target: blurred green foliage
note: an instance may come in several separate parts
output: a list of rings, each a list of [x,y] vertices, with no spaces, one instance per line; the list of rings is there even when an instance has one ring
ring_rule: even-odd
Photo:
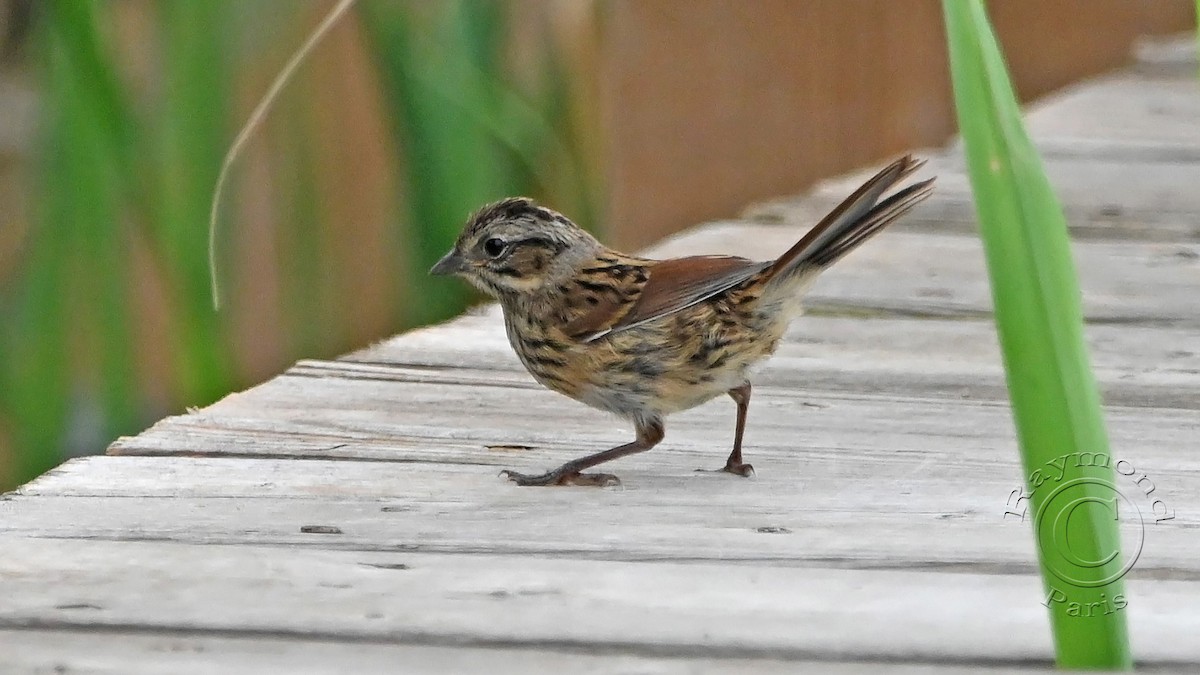
[[[566,176],[575,217],[586,223],[591,221],[588,186],[582,184],[574,156],[562,143],[564,124],[561,87],[553,81],[562,77],[554,52],[547,52],[542,59],[550,85],[537,106],[506,84],[503,51],[505,8],[503,3],[462,1],[442,4],[443,12],[419,22],[407,6],[374,1],[362,4],[363,24],[373,43],[397,139],[404,145],[410,226],[404,239],[415,248],[410,283],[419,285],[427,270],[450,248],[462,226],[462,204],[480,205],[501,195],[546,191],[543,179]],[[408,318],[414,325],[448,318],[460,312],[467,291],[463,284],[436,284],[410,303]]]
[[[131,86],[113,33],[118,4],[99,0],[46,0],[37,4],[28,52],[43,111],[33,156],[29,224],[16,265],[0,288],[0,431],[15,465],[0,468],[0,490],[28,480],[77,452],[100,452],[108,440],[140,430],[157,415],[209,403],[245,383],[238,375],[229,314],[212,311],[206,264],[206,219],[220,160],[245,112],[232,106],[239,78],[265,54],[260,39],[295,40],[297,34],[265,19],[278,17],[281,4],[228,0],[145,4],[157,42],[143,46],[153,67],[153,96]],[[397,212],[408,212],[385,245],[409,272],[404,303],[391,319],[395,330],[459,314],[469,297],[460,284],[428,281],[424,271],[449,247],[466,216],[482,203],[511,194],[553,195],[555,203],[589,225],[595,213],[596,185],[584,182],[581,157],[567,115],[565,68],[545,29],[533,36],[538,48],[535,86],[519,86],[505,48],[511,37],[507,2],[362,0],[348,19],[366,34],[404,174],[396,188]],[[290,358],[331,355],[339,346],[321,342],[327,331],[305,329],[321,319],[313,285],[326,280],[310,272],[323,255],[321,231],[338,226],[324,221],[314,189],[321,171],[353,172],[355,167],[320,167],[304,125],[291,124],[287,158],[293,162],[278,193],[290,203],[275,204],[288,228],[278,248],[293,259],[280,276]],[[134,269],[146,263],[163,286],[171,331],[152,339],[169,340],[170,370],[161,376],[173,398],[168,410],[152,409],[140,373]],[[235,257],[233,212],[226,208],[220,230],[222,260]],[[324,6],[287,4],[287,15],[297,22]],[[149,261],[135,261],[133,251],[146,251]]]

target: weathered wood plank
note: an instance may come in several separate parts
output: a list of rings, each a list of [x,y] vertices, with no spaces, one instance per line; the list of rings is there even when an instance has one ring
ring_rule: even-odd
[[[75,629],[38,629],[0,630],[0,672],[17,673],[91,675],[184,675],[289,673],[299,675],[343,675],[347,673],[403,673],[411,675],[475,672],[521,675],[530,673],[593,674],[604,672],[641,673],[660,675],[719,674],[783,675],[798,672],[861,673],[878,672],[908,675],[961,672],[963,664],[891,663],[853,659],[846,662],[752,658],[692,657],[684,655],[656,656],[609,648],[602,654],[586,648],[496,646],[492,647],[411,645],[346,639],[340,641],[202,633],[172,633],[152,627],[147,632],[87,626]],[[974,666],[973,672],[995,675],[1044,671],[1042,662],[1022,667]]]
[[[1192,216],[1200,209],[1200,196],[1191,188],[1200,177],[1200,162],[1099,161],[1063,156],[1045,158],[1045,167],[1062,203],[1070,229],[1076,240],[1127,240],[1169,244],[1174,243],[1195,244],[1200,238],[1200,226]],[[916,232],[976,234],[978,227],[967,176],[958,161],[932,163],[927,173],[938,175],[935,197],[891,228],[887,237],[899,232]],[[873,173],[868,171],[823,183],[808,195],[752,205],[742,213],[746,220],[810,227]]]
[[[691,460],[669,453],[627,480],[622,490],[522,490],[479,468],[426,464],[162,458],[96,458],[75,461],[32,484],[0,504],[0,534],[70,539],[147,540],[216,545],[276,545],[363,550],[529,555],[621,561],[665,560],[753,562],[790,566],[1033,573],[1035,559],[1027,523],[1005,515],[1019,473],[1004,460],[969,452],[939,460],[919,453],[848,453],[817,455],[751,480],[693,472]],[[1200,461],[1160,468],[1139,458],[1128,460],[1152,478],[1155,499],[1161,499],[1176,517],[1156,524],[1150,502],[1131,481],[1121,486],[1146,516],[1146,541],[1135,574],[1167,579],[1200,579],[1189,530],[1200,525]]]
[[[809,314],[793,322],[776,354],[757,373],[754,384],[803,391],[894,393],[908,396],[949,397],[979,400],[1007,400],[1007,393],[994,326],[989,320],[976,321],[848,316]],[[1092,324],[1087,329],[1096,376],[1110,405],[1200,408],[1200,331],[1156,326]],[[403,334],[338,359],[379,366],[496,371],[494,379],[520,386],[531,381],[510,348],[495,305],[444,325]],[[337,366],[313,365],[319,369]]]
[[[817,280],[809,295],[811,306],[849,307],[938,316],[953,315],[982,316],[990,312],[991,303],[980,241],[973,237],[897,231],[888,232],[854,252]],[[1093,322],[1125,323],[1140,322],[1200,329],[1200,303],[1195,292],[1200,283],[1200,244],[1086,241],[1074,245],[1086,317]],[[724,222],[706,225],[652,249],[652,254],[667,250],[672,255],[724,253],[765,260],[779,255],[798,239],[802,231],[793,228]]]
[[[1081,142],[1075,145],[1065,143],[1043,158],[1047,173],[1058,194],[1073,235],[1081,240],[1121,240],[1193,244],[1200,239],[1200,225],[1193,216],[1200,211],[1200,192],[1193,188],[1200,180],[1200,133],[1187,146],[1156,150],[1161,157],[1154,157],[1149,149],[1136,156],[1097,157]],[[934,197],[889,230],[896,232],[921,232],[975,234],[978,230],[969,182],[959,150],[943,155],[930,151],[920,156],[930,157],[930,165],[921,173],[939,177]],[[765,202],[749,207],[742,216],[755,221],[810,227],[873,173],[870,169],[821,183],[810,194]],[[1178,156],[1186,151],[1197,153],[1197,157]]]
[[[1183,34],[1178,36],[1150,38],[1139,40],[1135,45],[1134,51],[1135,61],[1127,72],[1143,77],[1163,79],[1172,78],[1194,82],[1198,67],[1195,35]]]
[[[248,547],[190,546],[152,542],[94,542],[5,539],[0,539],[6,601],[0,607],[0,628],[141,628],[180,633],[370,641],[409,645],[507,647],[657,656],[923,662],[991,665],[1047,663],[1051,655],[1038,578],[1027,575],[838,570],[692,563],[623,563],[482,555],[429,555]],[[1200,627],[1192,602],[1198,582],[1150,580],[1130,583],[1131,630],[1143,661],[1200,663],[1193,636]]]
[[[120,439],[110,451],[117,454],[181,454],[363,459],[511,465],[512,453],[488,451],[489,446],[523,445],[538,448],[537,458],[546,463],[627,441],[627,424],[554,393],[513,371],[510,382],[502,382],[491,371],[414,369],[331,362],[306,362],[301,369],[193,414],[166,419],[137,437]],[[1015,440],[1008,406],[999,401],[832,392],[764,386],[757,389],[746,439],[752,463],[757,456],[760,470],[825,452],[915,453],[948,459],[969,449],[1015,459]],[[1154,462],[1185,455],[1200,428],[1195,409],[1108,407],[1113,452]],[[665,452],[677,452],[699,467],[721,457],[732,435],[733,407],[727,400],[716,400],[668,419],[666,440],[652,452],[624,463],[630,468],[655,463]],[[358,369],[360,377],[346,377],[348,367]]]
[[[1119,73],[1079,83],[1047,97],[1031,107],[1025,117],[1027,128],[1043,154],[1053,157],[1079,157],[1092,160],[1117,159],[1148,159],[1193,162],[1200,161],[1200,92],[1197,88],[1194,65],[1187,77],[1147,78],[1144,73]]]

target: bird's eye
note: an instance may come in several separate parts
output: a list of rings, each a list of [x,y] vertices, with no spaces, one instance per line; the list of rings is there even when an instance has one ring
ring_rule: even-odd
[[[496,258],[503,254],[507,246],[503,240],[498,238],[489,238],[484,243],[483,248],[486,254],[492,258]]]

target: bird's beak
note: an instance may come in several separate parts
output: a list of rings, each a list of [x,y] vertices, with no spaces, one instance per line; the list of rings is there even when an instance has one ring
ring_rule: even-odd
[[[434,265],[430,270],[429,274],[442,276],[455,275],[465,271],[466,267],[461,256],[459,256],[456,250],[451,250]]]

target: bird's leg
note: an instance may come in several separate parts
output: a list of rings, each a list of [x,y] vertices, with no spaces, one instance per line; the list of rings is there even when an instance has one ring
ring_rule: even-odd
[[[735,435],[733,448],[724,467],[716,472],[726,472],[745,477],[753,476],[754,472],[752,465],[742,462],[742,442],[751,393],[751,384],[747,382],[740,386],[732,389],[727,392],[737,405],[737,413]]]
[[[636,425],[636,439],[632,442],[607,450],[570,461],[553,470],[541,475],[527,475],[508,470],[501,471],[501,475],[522,486],[547,486],[570,485],[597,486],[617,485],[621,482],[615,475],[603,473],[583,474],[582,470],[629,455],[649,450],[661,441],[666,433],[661,419],[652,419],[647,421],[638,421]]]

